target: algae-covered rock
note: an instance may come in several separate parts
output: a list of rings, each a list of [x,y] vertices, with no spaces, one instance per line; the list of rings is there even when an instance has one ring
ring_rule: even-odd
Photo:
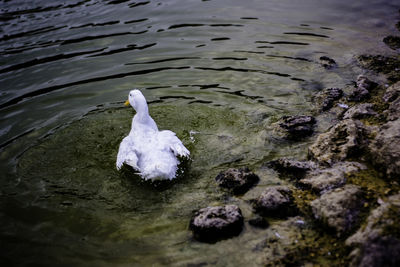
[[[370,97],[370,91],[374,89],[377,85],[376,83],[370,80],[365,76],[363,75],[359,75],[356,82],[356,86],[351,93],[348,98],[351,102],[352,101],[358,102],[366,99]]]
[[[284,186],[272,186],[265,189],[259,197],[252,201],[255,211],[260,214],[266,216],[271,216],[284,217],[288,216],[293,215],[296,209],[293,201],[292,192],[288,187]]]
[[[400,63],[400,56],[387,57],[380,55],[362,55],[358,57],[358,60],[362,67],[381,73],[386,75],[389,81],[395,82],[400,80],[400,73],[399,69]]]
[[[376,116],[377,114],[378,113],[373,110],[374,105],[370,103],[365,103],[357,105],[356,105],[352,107],[344,113],[343,118],[344,119],[361,119],[373,116]]]
[[[326,56],[321,56],[319,59],[322,65],[325,69],[332,69],[338,66],[337,65],[337,64],[335,60]]]
[[[308,153],[311,158],[323,163],[331,165],[336,162],[344,160],[361,152],[365,145],[364,137],[366,130],[364,125],[360,121],[348,119],[342,121],[333,127],[326,133],[320,134],[314,144],[309,147]]]
[[[225,206],[207,207],[199,210],[195,213],[190,222],[189,228],[193,231],[194,236],[197,240],[207,242],[215,242],[221,239],[230,237],[238,235],[242,231],[243,223],[243,217],[240,209],[235,205],[227,205]]]
[[[389,47],[394,50],[400,49],[400,36],[396,36],[390,35],[383,39],[383,42]]]
[[[246,192],[254,185],[259,181],[259,177],[255,174],[251,172],[248,168],[244,168],[236,169],[231,168],[223,172],[219,173],[215,179],[220,187],[225,188],[232,192],[235,195],[239,194],[243,194]]]
[[[339,88],[326,88],[317,94],[314,98],[316,102],[319,109],[323,111],[329,110],[333,106],[334,102],[340,99],[343,95],[343,90]]]
[[[324,169],[318,169],[314,171],[309,173],[305,178],[299,181],[299,184],[303,186],[308,187],[319,194],[323,194],[329,191],[342,186],[346,183],[346,175],[356,172],[367,168],[364,165],[356,162],[340,162],[335,164],[330,168]]]
[[[337,240],[336,238],[316,230],[312,226],[304,217],[297,216],[291,217],[284,221],[280,221],[274,224],[271,224],[266,233],[264,242],[258,245],[256,249],[262,249],[265,259],[263,266],[269,266],[273,267],[278,266],[346,266],[346,255],[344,249]]]
[[[351,266],[399,266],[400,262],[400,194],[392,195],[385,201],[379,200],[380,206],[373,210],[371,212],[367,219],[367,224],[346,240],[346,245],[348,246],[355,247],[349,256],[352,258]]]
[[[400,266],[400,240],[389,236],[382,237],[378,237],[370,239],[359,248],[355,249],[349,256],[353,259],[350,265],[352,267],[382,267],[380,266],[389,267],[395,267]]]
[[[286,133],[287,134],[287,138],[291,139],[296,140],[303,138],[312,134],[313,133],[313,129],[316,122],[315,118],[311,116],[304,115],[301,115],[297,116],[283,116],[279,125]]]
[[[400,82],[398,82],[387,88],[387,89],[383,97],[384,102],[389,103],[389,107],[385,113],[387,114],[387,120],[395,120],[399,118],[400,118]]]
[[[292,159],[286,158],[279,158],[279,159],[272,161],[268,162],[266,165],[271,168],[272,168],[278,172],[283,176],[287,176],[294,179],[301,179],[306,173],[306,172],[317,168],[317,164],[311,161],[300,161]]]
[[[334,229],[337,235],[341,236],[345,235],[354,229],[357,224],[363,203],[362,191],[359,186],[351,185],[345,185],[344,187],[335,189],[323,195],[319,198],[311,202],[312,211],[315,218],[329,228]]]
[[[396,119],[400,118],[400,97],[399,97],[391,103],[387,111],[387,120],[398,120]]]
[[[398,82],[388,87],[383,97],[383,100],[386,102],[391,102],[397,99],[400,95],[400,82]]]
[[[381,127],[375,138],[371,143],[369,147],[372,163],[384,171],[388,178],[393,179],[399,179],[400,175],[400,119],[396,119],[398,120],[388,122]]]

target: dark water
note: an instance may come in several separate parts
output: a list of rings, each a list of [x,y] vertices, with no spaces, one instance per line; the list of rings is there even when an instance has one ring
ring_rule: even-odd
[[[6,263],[76,264],[81,265],[172,265],[202,264],[233,265],[238,264],[257,265],[267,262],[266,253],[256,249],[270,230],[253,229],[248,225],[239,237],[212,245],[194,242],[187,227],[192,210],[208,205],[230,203],[238,204],[248,219],[253,214],[246,201],[270,184],[284,183],[267,169],[262,168],[262,162],[280,156],[304,156],[307,143],[288,143],[273,135],[270,125],[284,114],[310,113],[312,109],[312,95],[321,88],[350,85],[361,71],[355,63],[354,56],[363,53],[391,53],[382,42],[383,37],[393,32],[399,6],[395,0],[357,1],[216,1],[185,0],[177,1],[1,1],[0,30],[0,198],[1,242]],[[120,108],[131,88],[140,88],[150,103],[150,111],[160,128],[174,130],[192,152],[193,163],[183,178],[164,188],[156,188],[126,174],[115,172],[114,163],[119,142],[128,132],[132,110]],[[260,186],[242,197],[231,199],[216,188],[213,177],[228,166],[251,166],[261,177]],[[338,63],[338,68],[325,69],[319,59],[322,55],[331,57]],[[329,119],[320,117],[321,131],[329,125]]]

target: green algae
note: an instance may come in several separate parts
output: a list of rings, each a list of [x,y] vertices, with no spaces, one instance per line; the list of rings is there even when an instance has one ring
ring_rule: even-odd
[[[128,169],[118,172],[115,168],[115,160],[120,140],[129,133],[131,120],[134,113],[131,109],[115,108],[99,109],[55,132],[25,152],[19,161],[18,174],[21,178],[20,188],[23,193],[14,197],[26,202],[24,210],[42,211],[43,216],[35,217],[27,225],[34,227],[36,236],[47,236],[54,245],[54,250],[41,246],[38,239],[31,241],[38,248],[33,250],[37,256],[52,252],[56,259],[79,265],[85,263],[67,258],[68,253],[63,244],[69,244],[73,253],[82,255],[82,259],[94,259],[98,257],[109,259],[116,265],[131,263],[146,265],[157,263],[166,265],[178,262],[182,265],[193,264],[204,264],[228,265],[234,262],[241,264],[267,265],[297,263],[329,264],[333,266],[346,262],[342,243],[329,234],[320,231],[318,226],[310,222],[305,229],[288,230],[280,224],[289,225],[291,220],[271,220],[269,228],[261,230],[251,227],[247,221],[253,214],[251,206],[246,200],[270,184],[280,183],[276,173],[258,166],[264,161],[269,147],[263,123],[249,119],[247,115],[228,108],[199,105],[175,106],[150,104],[150,112],[160,128],[173,130],[191,152],[191,160],[182,176],[166,185],[145,182]],[[241,208],[246,220],[244,229],[238,237],[221,241],[211,246],[193,241],[188,226],[193,211],[206,206],[228,204],[235,203]],[[243,196],[233,197],[219,189],[214,179],[217,174],[228,167],[248,166],[261,177],[259,185]],[[294,189],[294,199],[302,214],[309,214],[309,203],[317,196],[308,191]],[[271,241],[261,249],[256,249],[261,244],[265,244],[266,237],[274,236],[277,230],[282,234],[293,231],[283,243]],[[286,150],[296,153],[291,144],[282,142],[271,152],[270,157],[283,156]],[[232,254],[230,258],[222,257],[227,253]],[[21,226],[27,234],[31,231]],[[21,207],[16,207],[16,212],[21,211]]]
[[[12,210],[5,208],[9,216],[13,217],[17,214],[27,214],[28,210],[36,210],[37,216],[32,216],[32,220],[17,228],[27,233],[27,240],[31,234],[40,237],[30,241],[39,249],[32,250],[37,254],[27,255],[27,259],[53,252],[56,259],[76,264],[84,263],[68,259],[69,251],[63,244],[68,244],[73,253],[89,259],[96,259],[103,252],[103,259],[111,259],[114,264],[134,263],[146,266],[155,262],[167,264],[174,258],[182,263],[219,261],[219,255],[229,247],[235,250],[239,262],[248,262],[248,255],[252,248],[253,240],[257,240],[257,233],[250,230],[237,238],[246,240],[244,252],[236,239],[218,243],[219,251],[211,253],[208,246],[192,241],[188,226],[191,215],[194,210],[210,205],[225,204],[231,201],[216,185],[214,178],[220,171],[230,166],[248,166],[253,167],[265,157],[265,131],[262,125],[251,121],[246,114],[227,108],[202,105],[171,106],[154,104],[150,106],[150,112],[160,129],[169,129],[175,132],[191,152],[191,161],[187,162],[185,173],[171,183],[162,185],[145,182],[128,169],[118,172],[114,166],[120,141],[129,133],[133,110],[126,108],[109,108],[97,110],[55,132],[42,140],[40,144],[33,146],[23,154],[18,163],[18,175],[21,181],[18,187],[18,193],[12,198],[20,203]],[[47,236],[54,249],[43,246],[40,236]],[[18,243],[19,251],[26,251],[28,243]],[[242,209],[246,209],[246,202],[236,199]],[[263,255],[255,253],[253,259]],[[264,176],[264,184],[270,177]],[[204,255],[212,255],[210,259]]]
[[[347,247],[343,246],[342,241],[326,233],[315,230],[315,225],[301,217],[294,217],[284,221],[278,222],[271,226],[265,242],[264,246],[269,249],[266,253],[267,260],[265,266],[302,266],[306,265],[321,266],[336,266],[345,265],[348,261],[347,257],[348,253]]]

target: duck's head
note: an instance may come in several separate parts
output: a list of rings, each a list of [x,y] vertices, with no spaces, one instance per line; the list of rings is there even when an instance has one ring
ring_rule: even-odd
[[[130,105],[138,112],[147,110],[147,103],[145,98],[141,92],[139,90],[135,89],[129,92],[128,99],[125,103],[125,106],[129,106]]]

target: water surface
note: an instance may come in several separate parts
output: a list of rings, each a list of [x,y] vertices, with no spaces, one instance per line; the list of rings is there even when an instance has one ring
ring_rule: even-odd
[[[263,162],[282,156],[305,157],[307,144],[312,138],[301,143],[284,141],[272,131],[271,125],[282,115],[312,113],[312,94],[325,87],[341,87],[351,84],[360,71],[353,56],[364,53],[391,53],[382,42],[383,37],[393,32],[399,6],[394,0],[356,1],[263,1],[259,0],[245,1],[85,1],[37,1],[30,3],[23,1],[1,1],[0,56],[0,100],[1,238],[6,247],[6,263],[23,263],[97,265],[166,265],[209,264],[226,265],[235,263],[255,265],[268,262],[259,246],[271,230],[254,229],[247,224],[239,237],[210,245],[193,241],[187,228],[192,210],[209,205],[237,203],[248,220],[253,215],[247,200],[268,185],[282,183],[272,171],[262,167]],[[183,177],[165,188],[157,188],[125,173],[118,173],[114,168],[115,158],[120,140],[129,132],[132,110],[122,108],[122,104],[131,88],[140,88],[150,103],[150,111],[160,128],[174,130],[192,152],[192,163]],[[213,177],[228,167],[249,166],[261,176],[261,184],[243,197],[232,198],[217,188]],[[332,58],[339,64],[337,68],[325,69],[319,59],[322,55]],[[321,118],[319,132],[331,124]]]

